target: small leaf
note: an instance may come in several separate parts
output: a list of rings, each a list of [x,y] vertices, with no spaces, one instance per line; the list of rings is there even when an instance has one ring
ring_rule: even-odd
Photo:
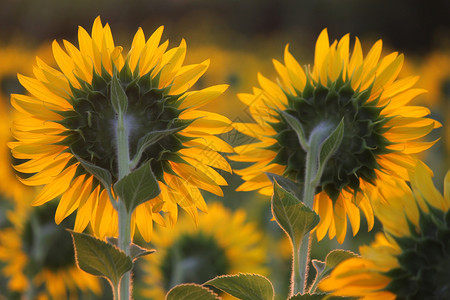
[[[98,179],[103,185],[106,189],[110,188],[112,183],[112,178],[111,173],[107,170],[101,167],[95,165],[83,159],[75,154],[73,154],[75,157],[85,169],[87,171]]]
[[[326,256],[325,265],[326,263],[326,268],[333,268],[337,266],[340,263],[347,259],[358,256],[357,255],[357,254],[347,250],[337,249],[332,251]]]
[[[120,83],[119,78],[118,80],[117,74],[114,74],[112,78],[111,85],[111,101],[113,108],[116,113],[120,115],[124,115],[126,113],[128,104],[128,98],[123,88]]]
[[[285,190],[275,181],[274,184],[274,192],[272,198],[272,212],[276,220],[280,226],[287,234],[295,246],[302,241],[304,235],[311,231],[319,222],[320,219],[318,215],[291,194]]]
[[[265,171],[266,176],[271,180],[272,184],[273,184],[276,179],[277,182],[282,188],[291,193],[292,193],[300,202],[303,196],[303,184],[301,183],[297,183],[287,178],[277,174],[266,172]]]
[[[316,272],[317,274],[322,273],[326,266],[325,262],[318,260],[314,259],[311,261],[313,265],[316,270]]]
[[[77,264],[80,269],[90,274],[97,276],[102,276],[108,279],[113,286],[117,286],[121,278],[124,274],[132,269],[132,259],[119,249],[103,241],[84,233],[79,233],[69,230],[73,239],[75,250],[75,255]]]
[[[339,124],[333,132],[323,141],[319,147],[319,160],[318,165],[319,163],[318,171],[314,180],[317,182],[319,181],[324,169],[327,162],[331,157],[337,150],[341,144],[344,134],[344,118],[342,118]]]
[[[216,294],[207,288],[197,284],[181,284],[174,287],[170,290],[166,296],[165,300],[191,300],[195,299],[204,300],[220,300],[221,298]]]
[[[289,125],[295,132],[297,135],[299,142],[305,152],[309,150],[309,145],[306,139],[304,131],[302,126],[300,122],[294,117],[288,113],[284,111],[280,110],[281,115],[282,115]]]
[[[266,277],[260,275],[254,274],[245,274],[241,273],[237,275],[225,275],[216,277],[213,279],[208,281],[203,285],[210,285],[227,293],[233,296],[243,300],[270,300],[274,298],[274,292],[272,284]]]
[[[149,161],[127,175],[114,184],[114,190],[119,197],[124,201],[126,207],[129,212],[132,212],[139,205],[159,195],[160,189],[158,182],[151,169],[150,162]]]
[[[150,249],[144,248],[134,243],[130,243],[130,256],[134,262],[137,258],[144,256],[155,253],[157,251],[154,249]],[[118,245],[118,239],[113,237],[107,237],[107,242],[112,245],[117,247]]]
[[[310,290],[311,293],[315,292],[316,289],[321,280],[329,275],[336,266],[341,262],[347,259],[358,256],[356,254],[350,251],[339,249],[337,249],[330,252],[327,256],[325,262],[322,262],[317,260],[313,260],[313,265],[316,270],[316,276]]]
[[[133,159],[131,168],[134,168],[139,162],[144,151],[149,147],[165,137],[181,130],[186,126],[182,125],[184,126],[180,126],[164,130],[154,131],[149,132],[145,135],[139,139],[137,146],[137,150],[136,154]]]

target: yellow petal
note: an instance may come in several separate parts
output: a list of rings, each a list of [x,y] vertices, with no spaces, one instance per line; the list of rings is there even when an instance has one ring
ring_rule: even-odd
[[[59,225],[60,223],[78,207],[79,202],[79,198],[82,192],[82,186],[84,182],[85,176],[83,175],[75,178],[71,183],[67,191],[62,196],[57,208],[55,215],[55,223]]]
[[[189,109],[194,109],[202,106],[208,103],[216,98],[225,92],[229,85],[216,85],[197,91],[188,92],[183,95],[181,99],[180,109],[188,108]]]
[[[68,167],[63,171],[59,174],[58,174],[56,178],[45,186],[31,203],[34,207],[35,206],[41,205],[55,198],[60,195],[66,191],[76,171],[77,165],[73,165]]]

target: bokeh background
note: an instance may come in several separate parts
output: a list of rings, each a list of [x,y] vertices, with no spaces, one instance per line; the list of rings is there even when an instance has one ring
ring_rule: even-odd
[[[211,58],[211,67],[195,87],[226,83],[231,86],[223,96],[206,108],[238,121],[249,120],[245,107],[237,100],[236,93],[249,91],[257,84],[256,75],[258,71],[270,78],[275,78],[271,58],[281,59],[285,46],[289,42],[291,51],[301,64],[312,64],[316,37],[323,28],[328,28],[330,39],[338,39],[347,33],[360,38],[365,54],[376,40],[382,39],[385,53],[397,51],[405,54],[406,60],[401,76],[417,74],[422,77],[416,86],[428,89],[429,93],[419,97],[415,101],[430,108],[432,117],[440,121],[444,126],[433,133],[429,140],[441,139],[421,157],[434,169],[436,185],[441,189],[444,174],[450,165],[450,17],[450,2],[446,0],[399,0],[395,1],[381,0],[356,1],[352,0],[308,0],[304,1],[282,0],[168,0],[162,1],[140,0],[123,1],[115,0],[82,0],[72,1],[50,0],[0,0],[0,82],[2,105],[9,110],[9,93],[24,92],[17,81],[16,73],[31,74],[36,54],[51,64],[52,58],[50,47],[52,41],[65,39],[77,45],[77,27],[82,26],[89,32],[95,17],[99,16],[111,26],[116,45],[129,46],[138,27],[142,27],[147,37],[160,25],[165,25],[163,39],[169,39],[172,48],[184,37],[187,42],[187,63],[199,62]],[[266,275],[273,281],[280,300],[286,295],[289,281],[290,263],[289,245],[282,232],[271,219],[270,200],[255,193],[234,191],[241,182],[237,176],[224,173],[230,185],[224,189],[224,198],[219,198],[205,193],[208,202],[220,202],[231,211],[244,210],[248,222],[255,224],[254,231],[260,231],[264,237]],[[349,233],[343,245],[327,240],[312,245],[312,257],[323,260],[329,250],[336,247],[357,251],[359,245],[368,243],[379,228],[376,223],[373,233],[366,233],[366,225],[355,238]],[[0,225],[2,230],[13,226],[7,212],[15,209],[15,204],[8,200],[12,194],[5,189],[0,207]],[[21,294],[11,292],[9,286],[12,277],[5,270],[6,263],[0,264],[3,269],[0,280],[0,299],[19,299]],[[146,299],[138,291],[150,288],[141,279],[149,275],[138,265],[135,274],[135,299]],[[106,282],[102,282],[103,293],[89,293],[80,299],[111,299],[111,292]],[[235,145],[245,142],[246,138],[233,132],[222,137]],[[1,132],[4,136],[1,140],[8,140],[7,125]],[[53,222],[39,218],[43,227]],[[35,243],[51,243],[43,239]],[[36,213],[32,210],[26,214]],[[1,122],[8,123],[5,118]]]

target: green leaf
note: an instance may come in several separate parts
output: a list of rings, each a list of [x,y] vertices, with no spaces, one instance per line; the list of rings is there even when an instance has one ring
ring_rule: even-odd
[[[149,147],[168,135],[172,134],[181,130],[187,126],[180,126],[176,127],[164,130],[154,131],[149,132],[145,135],[139,139],[137,146],[137,151],[133,159],[132,160],[131,169],[132,169],[138,164],[140,159],[141,159],[143,152]]]
[[[274,297],[274,292],[273,287],[270,281],[265,277],[260,275],[254,274],[245,274],[241,273],[237,275],[225,275],[216,277],[208,282],[204,283],[204,285],[210,285],[223,291],[233,296],[243,300],[272,300]]]
[[[350,251],[339,249],[337,249],[330,252],[326,257],[325,262],[322,262],[317,260],[313,260],[313,265],[316,270],[316,276],[314,281],[311,287],[310,292],[314,293],[316,289],[321,280],[329,275],[338,264],[347,259],[358,256],[356,254]]]
[[[119,249],[105,242],[85,233],[79,233],[69,230],[68,230],[71,234],[74,242],[76,263],[80,269],[90,274],[97,276],[103,276],[109,280],[113,287],[118,285],[121,278],[124,274],[132,269],[132,259]]]
[[[158,182],[151,169],[150,162],[149,161],[140,167],[116,182],[114,186],[114,190],[119,197],[124,201],[126,207],[129,212],[131,212],[139,205],[159,195],[160,189]]]
[[[112,78],[111,85],[111,101],[114,111],[118,114],[123,116],[126,113],[128,104],[128,98],[122,86],[121,85],[119,80],[117,74],[114,74]]]
[[[301,183],[297,183],[291,180],[290,179],[277,174],[266,172],[265,171],[266,176],[271,180],[272,184],[273,184],[276,179],[277,182],[282,188],[291,193],[298,199],[301,201],[300,199],[302,199],[303,195],[303,184]]]
[[[276,180],[274,183],[274,192],[272,198],[272,212],[277,222],[293,242],[294,246],[301,242],[305,234],[309,232],[318,224],[320,219],[318,215],[294,196],[279,185]]]
[[[75,154],[73,154],[75,157],[81,164],[85,169],[87,171],[98,179],[104,186],[104,188],[109,189],[111,186],[112,182],[112,178],[111,173],[107,170],[101,167],[95,165],[83,159]]]
[[[150,249],[144,248],[134,243],[130,243],[130,256],[134,262],[137,258],[144,256],[155,253],[157,251],[154,249]],[[118,247],[118,239],[113,237],[107,237],[107,242],[112,245]]]
[[[331,157],[337,150],[341,144],[344,134],[344,118],[342,118],[339,124],[331,134],[323,141],[319,147],[319,159],[318,166],[319,164],[318,170],[316,176],[314,180],[315,182],[319,182],[319,181],[327,162]]]
[[[207,288],[197,284],[181,284],[174,287],[170,290],[166,296],[166,300],[191,300],[195,299],[204,300],[220,300],[221,298],[213,292]]]
[[[284,111],[280,110],[281,115],[282,115],[289,125],[295,132],[297,135],[299,142],[305,152],[309,150],[309,145],[306,139],[304,131],[302,126],[300,122],[296,118]]]

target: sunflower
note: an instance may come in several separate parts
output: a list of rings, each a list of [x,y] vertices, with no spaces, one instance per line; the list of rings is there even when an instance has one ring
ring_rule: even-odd
[[[1,271],[8,280],[8,289],[12,292],[31,295],[32,292],[35,299],[62,299],[81,299],[90,295],[100,296],[102,291],[100,281],[97,277],[88,274],[78,268],[75,263],[72,240],[69,233],[65,230],[65,226],[72,220],[67,219],[59,227],[54,223],[51,212],[57,207],[41,207],[34,209],[25,201],[17,201],[14,210],[8,211],[8,218],[11,225],[0,230],[0,261],[4,266]]]
[[[249,119],[245,113],[245,105],[232,96],[241,90],[249,88],[254,80],[254,75],[257,70],[268,69],[269,63],[265,63],[259,55],[243,50],[228,49],[213,45],[206,45],[202,45],[190,48],[190,57],[189,61],[193,61],[201,57],[209,56],[211,59],[211,65],[207,73],[199,80],[199,84],[203,86],[207,86],[217,82],[223,82],[230,85],[227,93],[223,95],[224,101],[216,101],[209,103],[206,107],[213,111],[218,111],[227,116],[236,119]],[[237,60],[241,63],[236,64]]]
[[[130,129],[129,136],[130,159],[136,159],[135,168],[150,162],[152,170],[159,183],[161,194],[138,206],[132,217],[132,231],[136,226],[146,241],[150,240],[153,221],[164,226],[168,218],[170,224],[176,223],[178,212],[177,204],[197,220],[198,210],[207,211],[207,206],[198,188],[223,196],[220,185],[226,185],[226,181],[214,168],[231,171],[230,166],[218,152],[232,152],[232,147],[213,135],[229,131],[231,120],[218,114],[197,109],[225,92],[227,85],[219,85],[193,91],[187,91],[208,68],[209,60],[198,64],[182,66],[186,51],[186,44],[183,39],[179,46],[167,51],[168,41],[160,44],[163,27],[158,28],[146,42],[142,29],[135,34],[130,50],[124,59],[121,46],[115,46],[109,25],[103,26],[99,17],[94,22],[91,36],[81,26],[78,31],[79,49],[67,41],[63,41],[65,51],[55,40],[52,45],[54,57],[60,70],[52,68],[38,58],[34,71],[34,78],[19,75],[19,81],[31,95],[12,94],[12,104],[24,117],[14,119],[13,134],[17,141],[9,144],[15,158],[29,160],[15,167],[19,172],[36,174],[21,181],[29,185],[46,185],[31,204],[41,205],[61,195],[55,218],[57,224],[77,209],[74,230],[82,232],[90,222],[94,234],[100,237],[117,235],[117,213],[110,201],[104,186],[84,168],[80,162],[85,161],[109,172],[115,182],[118,178],[114,131],[115,113],[110,98],[112,79],[116,76],[128,96],[128,109],[125,117]],[[148,132],[157,132],[163,130],[171,132],[138,153],[138,145]]]
[[[433,184],[431,177],[424,164],[420,162],[411,177],[412,192],[403,182],[382,191],[390,197],[392,205],[380,203],[374,206],[375,214],[383,224],[384,232],[377,235],[373,245],[360,247],[361,257],[354,258],[344,261],[333,270],[330,276],[320,283],[319,288],[326,291],[332,291],[336,295],[363,297],[363,299],[450,299],[449,279],[450,274],[450,246],[449,242],[450,232],[450,170],[446,176],[444,182],[444,197],[440,194]]]
[[[259,190],[264,195],[272,195],[272,183],[263,172],[269,172],[285,176],[295,181],[304,181],[306,153],[300,145],[294,130],[287,123],[284,114],[288,114],[299,121],[307,138],[316,127],[324,124],[331,128],[336,127],[344,119],[344,137],[339,147],[327,163],[317,188],[313,208],[320,216],[320,222],[315,230],[319,241],[328,233],[330,239],[336,236],[341,244],[345,238],[348,216],[354,235],[358,232],[360,225],[360,210],[366,215],[370,229],[373,225],[373,214],[370,198],[376,186],[383,185],[384,180],[392,176],[407,180],[409,170],[414,169],[416,160],[413,155],[430,147],[433,143],[415,141],[441,124],[423,117],[430,113],[427,108],[407,105],[409,101],[424,90],[411,88],[419,77],[396,78],[403,65],[403,55],[394,52],[380,59],[382,48],[381,40],[375,43],[364,59],[360,43],[357,37],[351,56],[349,48],[349,34],[330,45],[326,28],[320,35],[316,43],[314,67],[303,69],[285,46],[284,64],[274,60],[274,65],[279,77],[276,83],[258,73],[258,80],[261,87],[255,87],[252,94],[239,94],[239,99],[248,105],[249,111],[256,123],[234,123],[235,129],[254,138],[254,142],[236,147],[235,151],[238,155],[229,157],[233,161],[253,163],[246,168],[235,171],[245,182],[237,189],[241,191]]]
[[[427,89],[428,93],[424,94],[419,100],[431,108],[437,118],[442,119],[444,127],[443,132],[443,144],[444,146],[440,153],[434,153],[434,157],[438,158],[435,163],[437,167],[442,167],[442,161],[444,161],[444,167],[443,171],[450,167],[450,50],[445,51],[436,51],[432,53],[422,62],[421,73],[421,79],[420,83]]]
[[[140,293],[147,299],[163,299],[166,293],[174,286],[181,283],[196,283],[201,284],[219,275],[230,274],[241,272],[267,274],[267,270],[265,266],[267,249],[263,239],[263,234],[258,231],[255,224],[246,221],[246,214],[242,209],[232,212],[219,203],[214,203],[209,206],[209,213],[201,216],[197,227],[186,217],[180,219],[180,223],[173,230],[159,227],[152,240],[152,245],[158,252],[144,258],[142,265],[144,275],[142,279],[145,286]]]
[[[0,47],[0,118],[3,122],[0,122],[0,168],[3,172],[0,172],[0,193],[5,197],[9,199],[20,199],[29,197],[30,193],[29,189],[16,179],[14,169],[10,168],[12,163],[17,162],[12,159],[10,151],[6,144],[11,141],[11,133],[10,129],[12,121],[12,114],[9,103],[11,93],[22,91],[23,89],[17,79],[17,73],[22,72],[27,74],[32,73],[32,62],[35,57],[36,53],[47,57],[47,45],[44,45],[35,50],[31,50],[21,43],[14,43],[16,44]]]

